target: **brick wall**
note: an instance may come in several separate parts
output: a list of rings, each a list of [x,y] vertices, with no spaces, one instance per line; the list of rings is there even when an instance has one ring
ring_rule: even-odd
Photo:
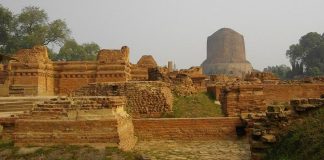
[[[78,121],[60,120],[16,120],[15,127],[13,137],[14,142],[18,145],[25,145],[29,144],[34,145],[45,145],[60,144],[64,143],[69,144],[95,143],[118,143],[119,141],[117,130],[117,122],[114,118],[110,120],[87,120],[83,121],[79,120]]]
[[[170,88],[165,83],[157,81],[133,81],[135,82],[115,83],[98,83],[90,84],[76,91],[75,94],[77,96],[125,96],[127,100],[126,109],[132,116],[137,117],[160,117],[162,113],[173,111],[172,110],[173,97]]]
[[[0,125],[4,125],[4,130],[1,136],[12,137],[12,138],[16,145],[24,146],[29,145],[44,146],[56,144],[73,144],[106,145],[111,144],[117,146],[123,150],[130,150],[135,146],[137,139],[134,135],[134,128],[132,122],[132,117],[124,111],[125,102],[124,98],[115,96],[116,97],[77,97],[73,98],[73,104],[70,99],[62,97],[50,100],[41,105],[39,105],[30,113],[19,115],[19,119],[12,122],[7,119],[0,119]],[[105,101],[112,109],[104,109],[100,101]],[[58,116],[60,113],[65,115]],[[78,104],[73,107],[74,103]],[[75,109],[79,106],[78,110]]]
[[[231,139],[236,137],[236,131],[235,127],[241,124],[241,120],[237,117],[219,117],[217,118],[175,118],[143,119],[133,119],[133,123],[135,131],[135,135],[142,140],[202,140],[225,139]]]
[[[266,98],[267,105],[273,102],[288,102],[292,99],[297,98],[319,98],[323,93],[324,95],[324,84],[309,84],[306,83],[302,84],[290,84],[270,85],[272,84],[267,85],[263,85],[263,89],[264,95]]]
[[[279,102],[285,102],[289,103],[290,99],[299,98],[319,98],[324,92],[324,84],[315,84],[317,83],[311,84],[303,83],[301,84],[268,84],[242,85],[223,88],[221,98],[222,108],[225,115],[232,116],[236,116],[242,113],[265,111],[267,105]]]
[[[10,62],[8,66],[10,66],[9,73],[9,85],[24,85],[28,86],[32,85],[37,87],[37,95],[52,95],[56,94],[63,95],[68,95],[73,91],[82,87],[89,83],[100,82],[125,82],[131,79],[129,57],[129,47],[123,47],[119,50],[101,50],[98,54],[97,61],[58,61],[52,62],[48,57],[46,47],[41,46],[37,46],[31,49],[23,49],[17,52],[14,56],[19,61]]]
[[[227,116],[239,116],[241,112],[242,113],[256,112],[265,111],[266,109],[265,97],[263,93],[263,87],[260,85],[242,85],[238,86],[233,86],[229,88],[223,88],[221,96],[222,112]]]

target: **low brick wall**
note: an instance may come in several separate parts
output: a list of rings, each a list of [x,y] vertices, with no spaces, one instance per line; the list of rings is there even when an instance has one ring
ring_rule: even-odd
[[[266,102],[268,104],[270,104],[274,102],[288,102],[292,99],[297,98],[319,98],[323,93],[324,95],[324,84],[310,84],[304,83],[306,84],[289,84],[273,85],[271,84],[267,85],[263,85],[263,90]]]
[[[300,84],[261,84],[251,85],[253,84],[233,86],[225,88],[222,91],[221,99],[222,107],[223,111],[226,116],[238,116],[242,113],[263,112],[267,110],[267,105],[280,102],[281,103],[285,103],[283,102],[289,103],[290,99],[301,98],[319,98],[324,92],[324,84],[322,83],[317,84],[315,83],[313,84],[304,83]]]
[[[80,120],[76,121],[68,120],[17,120],[15,124],[13,139],[16,145],[41,145],[64,144],[81,144],[96,143],[100,144],[107,143],[111,143],[115,144],[119,143],[117,128],[117,122],[114,118],[110,120]]]
[[[135,131],[135,135],[141,140],[202,140],[225,139],[232,139],[236,137],[236,126],[241,124],[240,118],[236,117],[219,117],[215,118],[159,118],[137,119],[133,119],[133,123]]]

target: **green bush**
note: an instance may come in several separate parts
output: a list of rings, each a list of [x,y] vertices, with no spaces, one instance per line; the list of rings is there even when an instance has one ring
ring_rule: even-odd
[[[289,128],[288,132],[281,138],[277,144],[270,149],[267,155],[266,160],[323,160],[324,158],[324,108],[319,109],[310,114],[305,118],[297,122]]]

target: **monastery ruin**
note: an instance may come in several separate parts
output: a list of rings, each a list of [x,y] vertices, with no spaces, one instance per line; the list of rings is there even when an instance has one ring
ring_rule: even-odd
[[[248,158],[255,159],[261,159],[265,148],[276,141],[277,132],[281,128],[265,124],[271,121],[282,123],[279,119],[284,119],[294,120],[300,113],[324,106],[324,77],[317,77],[301,80],[281,80],[270,73],[252,72],[252,67],[245,57],[244,40],[242,35],[230,29],[221,29],[208,38],[207,51],[207,58],[201,66],[174,71],[171,64],[166,67],[159,66],[151,55],[143,55],[136,64],[130,63],[129,56],[131,52],[127,45],[115,50],[102,49],[98,53],[96,61],[51,61],[48,57],[47,48],[43,46],[36,46],[30,49],[22,49],[11,57],[1,56],[2,63],[0,67],[0,111],[1,139],[12,139],[17,146],[26,146],[30,145],[43,146],[62,144],[112,145],[127,151],[132,150],[138,141],[145,140],[182,140],[186,141],[233,140],[240,136],[250,139],[249,143],[251,153]],[[187,96],[200,92],[207,92],[220,102],[223,116],[215,117],[185,118],[166,118],[162,116],[173,112],[173,102],[175,96]],[[258,129],[258,125],[263,125],[268,128]],[[278,116],[274,120],[271,116]]]

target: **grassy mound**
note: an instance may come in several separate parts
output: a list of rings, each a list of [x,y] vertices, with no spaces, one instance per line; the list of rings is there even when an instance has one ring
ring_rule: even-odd
[[[324,160],[324,110],[323,106],[320,110],[316,111],[308,116],[302,121],[297,123],[290,127],[288,133],[280,139],[280,140],[269,152],[266,158],[268,160]]]
[[[205,92],[201,92],[190,96],[174,96],[173,110],[172,114],[165,115],[164,117],[177,118],[186,118],[205,117],[216,117],[223,116],[220,105],[215,104],[215,99],[212,98],[209,94]]]

